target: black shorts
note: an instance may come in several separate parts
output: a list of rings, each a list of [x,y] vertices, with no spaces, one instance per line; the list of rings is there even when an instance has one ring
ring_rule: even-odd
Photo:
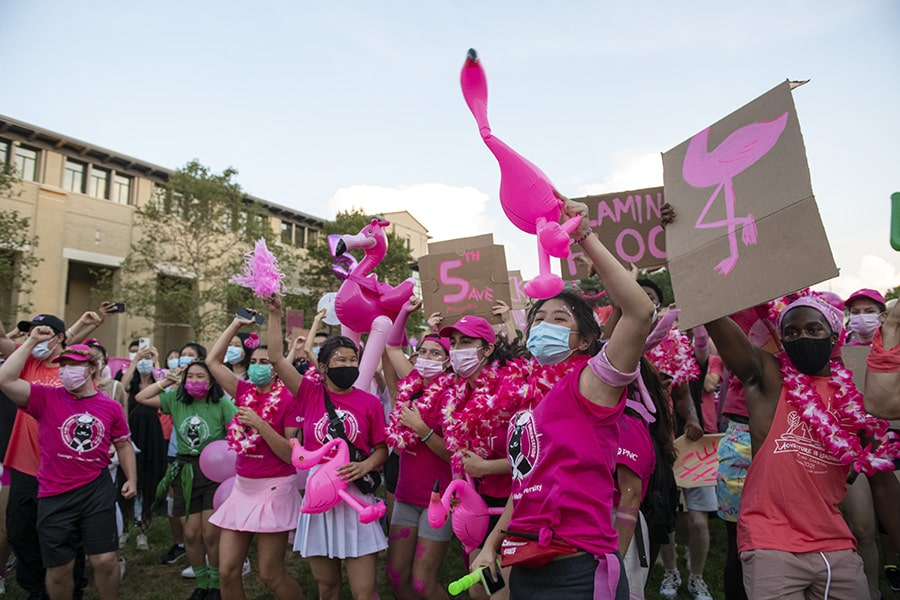
[[[188,504],[185,500],[182,489],[180,476],[175,478],[172,484],[174,493],[173,516],[180,517],[213,509],[213,499],[219,484],[208,479],[202,472],[199,465],[199,456],[189,457],[178,456],[178,460],[183,460],[185,464],[182,468],[187,468],[190,464],[193,474],[191,497]]]
[[[82,550],[88,555],[95,555],[118,551],[118,535],[115,508],[115,488],[108,471],[104,469],[93,481],[81,487],[58,495],[38,498],[37,528],[43,564],[47,568],[65,565],[76,558],[76,550]]]

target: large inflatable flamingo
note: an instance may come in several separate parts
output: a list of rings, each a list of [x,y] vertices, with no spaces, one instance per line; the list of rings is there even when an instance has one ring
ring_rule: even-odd
[[[734,268],[738,259],[737,226],[742,226],[742,240],[745,245],[757,244],[758,239],[755,221],[752,214],[742,217],[735,217],[736,200],[732,178],[747,169],[769,152],[778,140],[786,125],[788,112],[771,121],[752,123],[733,132],[714,150],[708,152],[709,127],[690,139],[683,165],[683,177],[686,183],[697,188],[717,186],[698,218],[694,228],[708,228],[727,227],[730,251],[729,256],[717,264],[714,269],[727,276]],[[703,222],[723,187],[725,192],[726,218],[720,221]]]
[[[559,293],[564,286],[563,280],[550,271],[550,256],[565,258],[569,255],[570,235],[580,223],[580,215],[559,224],[563,204],[548,177],[535,165],[520,155],[498,138],[492,134],[487,115],[487,85],[484,71],[474,49],[470,49],[460,75],[461,86],[464,98],[477,123],[482,139],[498,161],[501,173],[500,200],[503,210],[512,223],[526,233],[538,235],[539,275],[524,286],[525,292],[533,298],[549,298]]]
[[[365,255],[347,275],[337,293],[335,300],[335,313],[342,326],[342,334],[353,339],[358,345],[361,333],[369,333],[365,351],[359,364],[359,375],[355,387],[369,392],[369,387],[382,354],[391,324],[405,303],[413,293],[414,281],[409,278],[396,287],[377,281],[377,275],[372,272],[386,255],[388,247],[387,236],[383,229],[390,222],[373,219],[357,235],[342,235],[335,248],[335,256],[340,257],[349,249],[364,249]]]
[[[463,545],[467,554],[476,548],[483,540],[487,532],[490,516],[503,513],[503,507],[490,508],[477,492],[471,479],[467,475],[467,479],[455,479],[448,485],[442,497],[438,492],[439,481],[435,485],[428,509],[428,523],[436,529],[440,529],[445,523],[448,516],[452,511],[452,527],[455,534]],[[454,497],[458,504],[452,506]]]
[[[301,446],[297,438],[292,438],[290,442],[292,449],[292,464],[297,469],[306,470],[326,461],[321,467],[311,474],[307,480],[301,512],[309,514],[322,513],[339,504],[342,500],[346,502],[359,513],[359,522],[366,524],[381,518],[386,512],[386,505],[380,501],[373,505],[364,505],[355,497],[346,491],[349,482],[342,479],[337,469],[349,462],[349,450],[345,441],[339,438],[331,440],[317,450],[310,451]],[[327,458],[334,451],[334,458]]]

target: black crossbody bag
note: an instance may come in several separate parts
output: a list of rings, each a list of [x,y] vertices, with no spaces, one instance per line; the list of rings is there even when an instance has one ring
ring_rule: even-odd
[[[368,455],[354,445],[347,437],[343,422],[338,415],[335,406],[330,398],[327,390],[323,390],[326,410],[329,418],[328,434],[333,438],[339,438],[344,440],[348,446],[351,462],[361,462],[367,459]],[[364,494],[374,494],[382,482],[381,476],[378,471],[371,471],[361,478],[354,481],[359,490]]]

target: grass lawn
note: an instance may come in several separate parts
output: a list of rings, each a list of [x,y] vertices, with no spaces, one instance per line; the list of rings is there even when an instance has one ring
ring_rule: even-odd
[[[127,573],[120,589],[120,599],[125,600],[158,600],[187,599],[193,590],[193,581],[180,576],[181,571],[187,564],[184,558],[175,565],[159,565],[160,556],[171,546],[167,522],[164,518],[156,518],[150,530],[150,551],[144,552],[136,550],[134,538],[137,531],[132,527],[130,540],[123,552],[127,566]],[[720,600],[724,598],[722,580],[726,542],[725,526],[718,518],[712,517],[709,522],[711,542],[705,573],[705,579],[714,598]],[[294,552],[289,552],[287,562],[289,571],[298,579],[308,599],[317,598],[316,587],[307,563]],[[445,585],[463,575],[462,548],[454,539],[441,569],[440,581]],[[271,597],[257,576],[258,568],[254,544],[250,552],[253,572],[243,580],[249,600],[263,600]],[[646,593],[647,600],[659,599],[658,590],[663,568],[657,566],[652,569]],[[379,590],[383,600],[394,597],[384,574],[384,552],[379,559]],[[20,600],[26,597],[14,580],[14,572],[10,574],[3,600]],[[687,579],[682,546],[679,546],[679,561],[683,582],[678,599],[691,600],[685,588]],[[886,582],[882,580],[884,599],[900,598],[900,594],[892,594]],[[86,600],[97,600],[92,582],[86,591]],[[349,588],[345,581],[342,598],[350,599]]]

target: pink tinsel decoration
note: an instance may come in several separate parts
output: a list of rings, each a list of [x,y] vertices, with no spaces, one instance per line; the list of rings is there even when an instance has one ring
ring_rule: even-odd
[[[245,264],[244,274],[232,277],[233,282],[252,290],[257,297],[263,298],[280,293],[284,275],[279,271],[276,258],[268,249],[264,238],[260,238],[256,243],[253,252],[245,254]]]
[[[256,332],[252,332],[248,337],[244,343],[244,346],[248,349],[253,350],[259,346],[259,337]]]

